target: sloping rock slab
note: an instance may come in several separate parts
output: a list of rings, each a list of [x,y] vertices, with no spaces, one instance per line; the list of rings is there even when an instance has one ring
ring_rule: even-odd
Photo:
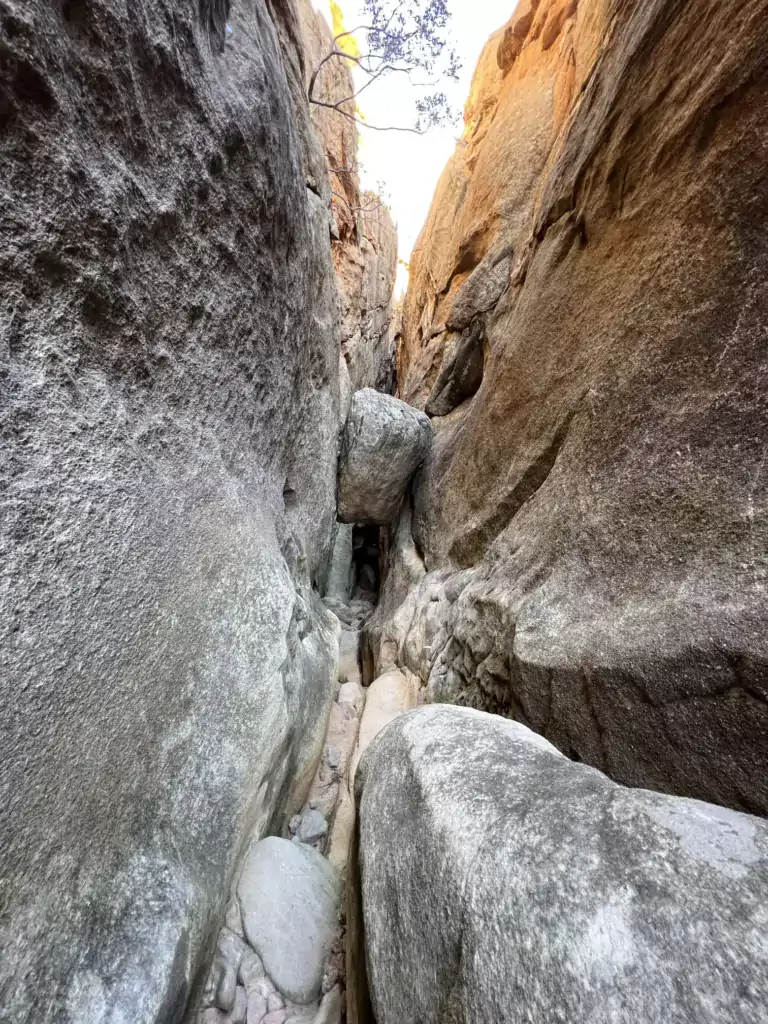
[[[476,393],[482,380],[484,363],[483,348],[483,324],[479,320],[459,334],[452,333],[444,349],[441,368],[425,405],[425,412],[431,416],[443,416],[448,414],[464,400]]]
[[[768,825],[760,819],[696,801],[621,787],[594,769],[568,760],[546,741],[519,724],[469,709],[429,706],[403,715],[382,731],[360,762],[356,782],[360,820],[360,873],[370,991],[377,1024],[434,1024],[438,1022],[606,1024],[619,1021],[707,1024],[768,1020]]]
[[[360,759],[367,748],[382,729],[398,716],[414,708],[418,698],[418,679],[410,673],[408,675],[396,668],[392,668],[374,680],[367,691],[365,706],[361,722],[357,746],[353,760],[351,776],[353,780]]]
[[[308,847],[275,837],[269,837],[252,846],[237,886],[246,936],[263,961],[266,972],[283,995],[296,1002],[307,1004],[319,997],[324,963],[334,941],[341,895],[339,874],[320,854]]]
[[[386,525],[394,520],[411,477],[424,460],[430,447],[432,434],[428,416],[399,400],[368,388],[355,392],[343,437],[339,474],[338,517],[342,523],[375,523]]]

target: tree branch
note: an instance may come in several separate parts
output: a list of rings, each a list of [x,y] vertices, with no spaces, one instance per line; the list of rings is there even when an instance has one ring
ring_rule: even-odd
[[[310,101],[316,105],[330,109],[337,110],[337,112],[352,122],[377,131],[396,131],[407,132],[419,135],[425,134],[424,130],[416,128],[411,128],[399,126],[375,126],[355,116],[350,114],[334,104],[327,103],[314,99],[310,98]]]

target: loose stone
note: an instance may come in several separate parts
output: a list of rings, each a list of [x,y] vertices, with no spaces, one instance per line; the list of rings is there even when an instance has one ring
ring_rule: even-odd
[[[325,817],[319,811],[310,809],[302,814],[297,834],[297,838],[301,843],[312,844],[321,840],[327,835],[328,827]]]
[[[238,975],[240,981],[245,987],[246,991],[251,992],[264,977],[265,972],[260,958],[254,951],[248,950],[243,956],[239,966]]]
[[[245,1024],[247,1013],[247,995],[245,989],[241,986],[237,986],[233,1008],[231,1012],[231,1024]]]
[[[279,1010],[284,1008],[284,1001],[278,992],[276,991],[270,993],[267,1000],[267,1008],[269,1012]]]
[[[250,942],[263,958],[265,968],[282,994],[303,1005],[319,996],[324,964],[333,943],[338,925],[338,913],[341,896],[341,883],[338,873],[320,854],[306,846],[275,837],[268,837],[253,846],[246,860],[238,885],[245,930]]]
[[[329,745],[326,749],[326,757],[329,767],[335,772],[340,772],[342,765],[342,754],[340,748],[336,745]]]
[[[267,1012],[267,999],[260,993],[255,991],[248,994],[247,1001],[247,1024],[260,1024]]]
[[[226,962],[231,965],[236,973],[244,956],[248,950],[248,946],[240,936],[236,934],[227,927],[223,927],[220,933],[217,945],[217,949],[219,957]]]
[[[268,1001],[271,995],[277,991],[274,985],[268,977],[264,976],[255,984],[254,990],[261,995]]]
[[[313,1024],[341,1024],[342,1002],[342,996],[340,987],[336,985],[323,997],[317,1014],[314,1020]]]
[[[222,1010],[229,1013],[234,1007],[237,984],[236,973],[231,964],[223,960],[217,960],[216,964],[218,972],[218,976],[215,993],[215,1004]]]
[[[237,899],[233,897],[230,901],[226,910],[224,924],[228,928],[234,933],[239,936],[243,937],[242,923],[239,905]]]
[[[198,1019],[200,1024],[231,1024],[230,1015],[222,1011],[215,1007],[209,1007],[200,1014]]]
[[[283,1024],[286,1020],[286,1013],[282,1010],[278,1010],[268,1014],[263,1019],[262,1024]]]

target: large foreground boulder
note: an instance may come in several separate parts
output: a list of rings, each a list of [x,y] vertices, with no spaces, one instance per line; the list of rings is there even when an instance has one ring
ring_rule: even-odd
[[[386,525],[396,517],[404,493],[413,474],[423,461],[429,449],[432,435],[428,417],[400,400],[366,387],[354,394],[343,437],[339,471],[338,498],[338,518],[343,523],[372,523]]]
[[[359,810],[359,866],[370,996],[377,1024],[433,1024],[450,1021],[478,1024],[612,1024],[621,1020],[655,1024],[755,1024],[768,1019],[768,825],[759,819],[704,803],[618,786],[595,769],[569,761],[545,740],[519,724],[469,709],[429,706],[400,717],[381,732],[360,761],[356,782]]]

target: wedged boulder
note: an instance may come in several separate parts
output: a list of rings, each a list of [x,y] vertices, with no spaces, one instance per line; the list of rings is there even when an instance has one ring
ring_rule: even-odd
[[[512,246],[507,246],[498,251],[492,250],[472,272],[457,294],[452,306],[446,317],[447,327],[460,331],[470,326],[476,316],[491,311],[508,287],[512,260]]]
[[[343,523],[375,523],[385,525],[393,521],[411,477],[427,455],[432,436],[429,420],[425,414],[390,396],[365,388],[354,394],[343,437],[338,480],[338,518]]]
[[[336,934],[341,895],[339,874],[321,854],[306,846],[275,837],[268,837],[253,846],[246,860],[237,888],[246,937],[261,958],[266,972],[283,995],[301,1004],[307,1004],[319,997],[324,964]]]
[[[477,1024],[642,1022],[646,1024],[755,1024],[768,1018],[768,825],[763,820],[705,803],[620,786],[590,767],[569,761],[545,740],[518,723],[472,710],[432,705],[402,716],[381,732],[360,761],[355,785],[359,809],[359,867],[370,993],[377,1024],[430,1024],[450,1020]]]

